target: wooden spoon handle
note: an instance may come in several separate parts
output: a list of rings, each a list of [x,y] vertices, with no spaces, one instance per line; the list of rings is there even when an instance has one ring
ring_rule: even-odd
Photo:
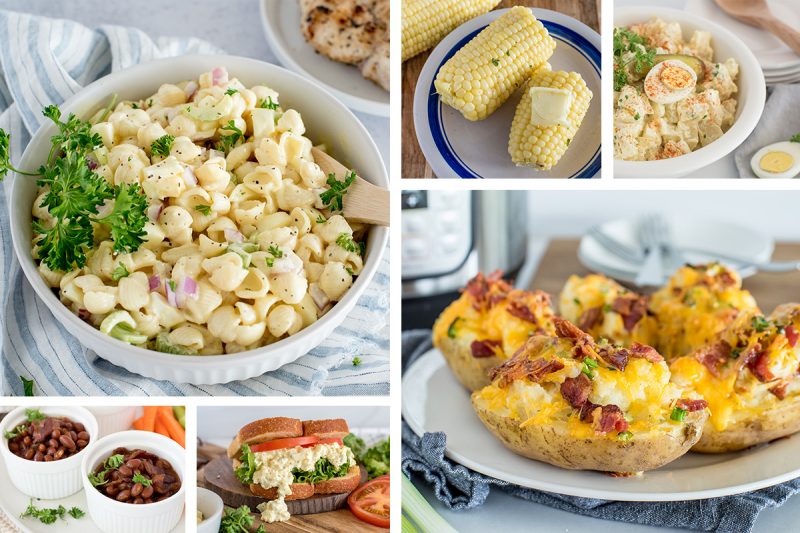
[[[349,187],[343,199],[343,214],[347,219],[374,225],[389,227],[390,202],[388,190],[374,185],[358,176]],[[350,171],[330,155],[316,148],[312,148],[312,154],[315,161],[326,175],[333,173],[339,180],[343,180],[346,174]]]
[[[793,50],[796,54],[800,55],[800,32],[791,27],[774,17],[765,17],[762,21],[762,27],[780,39]]]

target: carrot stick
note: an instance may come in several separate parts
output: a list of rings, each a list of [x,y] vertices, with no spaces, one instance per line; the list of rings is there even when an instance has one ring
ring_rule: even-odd
[[[156,417],[157,409],[159,409],[155,406],[147,406],[143,407],[144,413],[142,417],[143,423],[143,430],[153,432]]]
[[[142,431],[144,430],[144,421],[142,416],[134,421],[132,425],[133,425],[134,429]]]
[[[185,431],[175,417],[171,407],[166,406],[158,408],[157,420],[162,421],[166,428],[170,437],[183,447],[185,448]]]
[[[161,417],[157,417],[154,424],[154,432],[162,435],[168,438],[171,438],[167,429],[163,422],[162,423]]]

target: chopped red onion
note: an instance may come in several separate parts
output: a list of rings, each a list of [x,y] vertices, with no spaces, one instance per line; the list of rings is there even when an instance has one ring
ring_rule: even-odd
[[[188,186],[192,187],[197,185],[198,181],[194,173],[192,168],[189,166],[184,166],[183,179]]]
[[[87,164],[87,165],[90,170],[95,170],[99,167],[98,162],[94,154],[90,154],[86,156]]]
[[[237,230],[230,228],[226,228],[224,231],[224,236],[228,242],[233,242],[240,243],[244,241],[244,237],[242,233]]]
[[[212,85],[218,85],[223,84],[228,82],[229,78],[228,73],[225,67],[216,67],[211,71],[212,77]]]
[[[326,294],[316,283],[312,283],[309,287],[309,292],[317,308],[321,311],[330,301]]]
[[[156,274],[157,275],[150,276],[149,279],[149,288],[151,292],[159,289],[161,285],[161,281],[160,276]]]
[[[184,90],[187,100],[191,100],[198,88],[198,84],[194,81],[190,81],[185,87]]]
[[[198,286],[196,281],[190,276],[186,276],[183,280],[181,289],[185,295],[191,298],[197,298],[198,294]]]
[[[164,207],[162,203],[157,203],[159,204],[154,204],[148,207],[147,213],[148,217],[151,221],[155,223],[158,219]]]

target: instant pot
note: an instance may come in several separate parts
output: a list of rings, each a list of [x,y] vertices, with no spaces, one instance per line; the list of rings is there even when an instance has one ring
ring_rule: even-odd
[[[524,263],[528,238],[528,205],[526,191],[464,191],[442,190],[405,190],[402,194],[402,329],[430,328],[438,314],[458,296],[458,290],[479,271],[488,272],[499,269],[512,278]]]

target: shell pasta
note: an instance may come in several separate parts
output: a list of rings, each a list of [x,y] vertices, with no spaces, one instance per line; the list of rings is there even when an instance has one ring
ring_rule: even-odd
[[[365,225],[348,222],[325,198],[336,177],[326,175],[315,162],[303,118],[296,110],[281,107],[278,93],[265,85],[246,87],[219,67],[195,80],[163,85],[151,97],[138,101],[124,101],[94,115],[90,131],[102,138],[102,145],[89,155],[89,168],[112,185],[139,185],[148,202],[143,241],[134,252],[118,252],[108,225],[92,224],[94,246],[86,251],[85,265],[67,272],[51,270],[43,259],[38,261],[40,275],[74,313],[103,332],[128,343],[168,353],[208,355],[239,352],[266,345],[296,333],[315,322],[346,294],[363,267]],[[31,210],[36,223],[47,229],[55,222],[42,200],[50,189],[42,186]],[[114,208],[114,198],[98,208],[98,220]],[[33,252],[37,260],[42,238],[33,239]]]

